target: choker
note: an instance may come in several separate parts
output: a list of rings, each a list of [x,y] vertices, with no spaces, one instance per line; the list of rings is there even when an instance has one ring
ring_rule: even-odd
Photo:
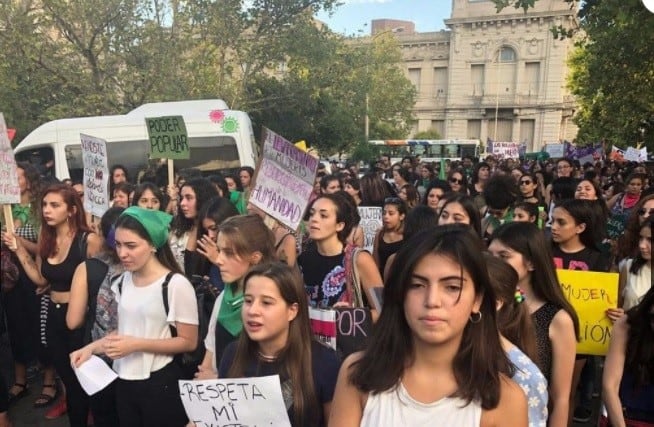
[[[257,354],[260,359],[265,362],[274,362],[279,358],[276,356],[269,356],[264,354],[260,351],[258,351]]]

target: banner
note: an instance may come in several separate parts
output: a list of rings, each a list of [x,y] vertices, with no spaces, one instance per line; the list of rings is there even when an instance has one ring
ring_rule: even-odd
[[[607,353],[611,335],[612,323],[605,313],[608,308],[616,308],[618,300],[618,273],[605,273],[586,271],[557,269],[557,273],[564,295],[574,308],[579,319],[580,331],[580,340],[577,344],[576,353],[590,355],[603,355]]]
[[[180,396],[189,420],[198,427],[215,426],[225,427],[230,426],[272,426],[287,427],[291,426],[283,399],[279,375],[261,377],[183,381],[179,381],[179,388]]]
[[[492,141],[492,149],[491,153],[498,158],[507,159],[507,158],[518,159],[520,154],[520,143],[514,142],[502,142]]]
[[[647,160],[647,150],[646,146],[641,149],[636,148],[632,147],[628,147],[624,155],[624,159],[628,161],[643,162]]]
[[[0,204],[11,204],[20,203],[20,190],[18,180],[17,168],[6,125],[3,113],[0,113]]]
[[[184,120],[182,116],[167,116],[163,117],[146,118],[146,125],[149,137],[150,145],[150,159],[160,158],[169,159],[190,159],[190,152],[188,140],[188,135]]]
[[[544,151],[549,154],[550,157],[556,159],[565,157],[565,145],[562,143],[555,143],[551,144],[546,144],[544,147]]]
[[[257,171],[256,180],[250,194],[249,202],[253,204],[292,230],[297,230],[307,206],[311,194],[318,165],[318,160],[300,149],[276,133],[264,128],[263,155]]]
[[[102,139],[87,135],[80,134],[84,172],[83,176],[84,196],[83,204],[85,211],[97,217],[101,217],[109,208],[109,174],[106,141]]]
[[[373,252],[374,241],[377,231],[383,226],[382,217],[382,207],[358,207],[358,211],[361,218],[359,225],[362,229],[364,234],[364,244],[363,249],[364,249],[371,253]]]

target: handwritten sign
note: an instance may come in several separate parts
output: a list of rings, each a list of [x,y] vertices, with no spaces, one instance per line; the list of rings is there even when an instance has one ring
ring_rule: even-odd
[[[18,182],[17,168],[6,125],[4,115],[0,112],[0,204],[9,204],[20,203],[20,190]]]
[[[370,309],[366,308],[352,308],[340,307],[335,309],[337,314],[336,341],[337,349],[342,357],[344,358],[353,353],[364,349],[372,332],[372,319]]]
[[[336,319],[337,315],[336,311],[332,310],[316,309],[318,308],[309,307],[309,314],[312,332],[316,339],[336,351],[336,335],[337,323]]]
[[[248,201],[253,204],[291,229],[297,231],[311,194],[318,164],[318,160],[305,152],[295,147],[292,143],[268,129],[264,129],[263,155],[257,173],[256,179]]]
[[[544,148],[546,153],[547,152],[550,156],[552,158],[561,158],[565,157],[565,145],[561,143],[554,143],[550,144],[546,144]]]
[[[84,198],[83,202],[85,210],[95,216],[100,217],[109,209],[109,176],[107,152],[105,140],[88,135],[80,134],[84,172],[83,178],[84,194]]]
[[[182,116],[168,116],[164,117],[145,118],[150,144],[150,158],[183,159],[190,159],[190,153],[187,130]]]
[[[618,274],[573,270],[566,270],[558,269],[557,273],[561,287],[566,298],[574,308],[579,319],[580,329],[580,340],[577,344],[576,354],[603,355],[607,353],[611,335],[612,323],[606,315],[607,308],[616,308],[618,299]]]
[[[497,157],[507,159],[507,158],[518,159],[520,151],[520,144],[516,142],[500,142],[492,141],[492,154]]]
[[[358,207],[358,211],[361,218],[359,225],[363,230],[364,234],[364,249],[371,253],[373,252],[374,240],[376,233],[383,226],[382,217],[382,207]]]
[[[179,387],[181,399],[188,417],[198,427],[272,426],[291,427],[282,394],[279,375],[262,377],[221,379],[194,381],[179,381]]]

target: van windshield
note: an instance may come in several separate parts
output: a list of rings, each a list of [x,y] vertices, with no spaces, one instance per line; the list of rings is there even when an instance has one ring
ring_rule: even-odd
[[[209,137],[193,137],[189,138],[190,151],[191,155],[189,160],[175,160],[175,168],[178,170],[192,167],[200,169],[205,176],[218,172],[226,173],[241,166],[235,139],[229,136],[211,136]],[[127,167],[129,177],[135,177],[134,181],[139,181],[139,177],[145,174],[153,174],[159,164],[164,162],[160,159],[148,160],[149,156],[148,140],[135,140],[133,141],[116,141],[107,143],[109,166],[119,164]],[[67,164],[71,180],[82,179],[83,173],[83,165],[81,145],[77,144],[65,146]]]

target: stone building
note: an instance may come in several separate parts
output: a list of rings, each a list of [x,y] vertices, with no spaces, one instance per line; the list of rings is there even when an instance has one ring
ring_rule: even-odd
[[[568,28],[577,27],[576,8],[562,0],[540,0],[527,12],[509,7],[498,14],[491,0],[452,0],[452,11],[450,19],[444,20],[448,30],[433,32],[415,32],[410,24],[402,21],[378,20],[372,22],[373,36],[390,30],[395,34],[402,50],[407,75],[418,91],[414,114],[416,119],[411,133],[432,129],[437,130],[443,138],[472,138],[485,140],[525,142],[528,152],[540,150],[542,144],[574,139],[577,130],[571,119],[575,109],[575,103],[566,86],[568,70],[567,59],[573,48],[573,39],[558,40],[553,37],[551,28],[559,25]]]

